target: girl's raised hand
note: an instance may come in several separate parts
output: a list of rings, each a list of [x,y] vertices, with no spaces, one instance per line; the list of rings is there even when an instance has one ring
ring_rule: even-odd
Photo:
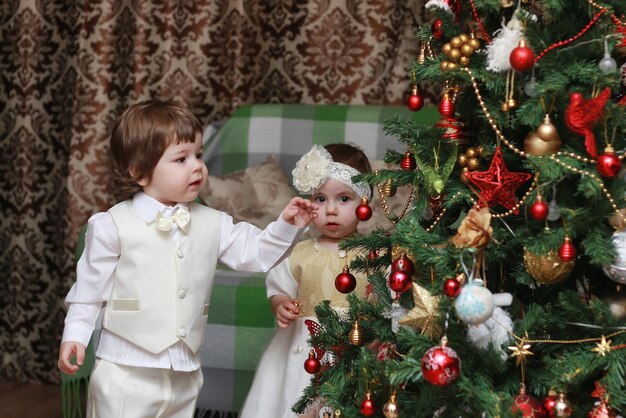
[[[318,215],[314,212],[320,208],[309,200],[299,197],[293,197],[282,212],[282,217],[285,222],[298,227],[305,227]]]

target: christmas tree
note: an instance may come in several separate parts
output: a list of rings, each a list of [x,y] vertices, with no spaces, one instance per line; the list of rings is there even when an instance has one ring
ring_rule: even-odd
[[[441,119],[432,127],[395,117],[386,122],[386,131],[406,144],[406,154],[388,151],[384,157],[389,169],[361,176],[379,190],[380,201],[394,227],[342,241],[343,248],[364,253],[349,268],[367,272],[372,292],[365,300],[349,294],[350,312],[338,313],[325,302],[316,307],[320,327],[311,330],[312,351],[306,369],[317,371],[295,409],[300,412],[318,399],[340,417],[613,417],[626,414],[626,295],[620,286],[626,283],[625,180],[620,166],[626,144],[626,74],[626,5],[623,0],[468,0],[431,0],[426,4],[431,20],[416,34],[422,50],[409,71],[414,84],[406,106],[418,112],[423,103],[420,88],[442,89],[438,104]],[[398,188],[411,188],[410,209],[400,215],[389,212],[387,202]]]

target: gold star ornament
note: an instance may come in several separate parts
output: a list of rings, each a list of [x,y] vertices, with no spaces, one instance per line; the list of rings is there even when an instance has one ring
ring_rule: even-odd
[[[511,356],[516,358],[516,365],[518,366],[525,361],[526,357],[535,354],[530,351],[531,345],[527,343],[525,336],[517,342],[515,346],[509,346],[508,349],[512,351]]]
[[[592,351],[598,353],[599,355],[603,357],[612,350],[611,344],[612,340],[606,340],[605,336],[603,336],[602,335],[600,343],[596,343],[596,347],[592,349]]]
[[[432,340],[440,337],[442,330],[441,322],[438,311],[439,297],[431,295],[428,290],[412,282],[412,292],[414,303],[414,307],[408,312],[406,316],[400,319],[399,323],[418,330]]]

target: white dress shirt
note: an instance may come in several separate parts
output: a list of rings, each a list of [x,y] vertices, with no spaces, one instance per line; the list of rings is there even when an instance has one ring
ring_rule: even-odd
[[[120,244],[117,229],[110,214],[102,211],[89,218],[84,250],[77,264],[77,280],[70,290],[65,300],[68,309],[62,341],[76,341],[87,346],[104,303],[109,300],[113,289],[114,275],[120,253]],[[280,217],[263,231],[252,225],[244,222],[234,224],[231,215],[220,212],[220,235],[218,251],[218,261],[236,270],[245,271],[267,271],[287,257],[289,250],[279,257],[266,257],[290,246],[288,242],[295,243],[306,228],[297,228],[287,223]],[[100,358],[120,364],[143,367],[166,368],[182,371],[197,370],[200,366],[199,356],[194,354],[181,340],[158,355],[151,353],[110,332],[103,329],[96,355]],[[185,203],[171,207],[166,206],[144,193],[137,193],[132,200],[133,211],[147,223],[154,222],[158,211],[170,216],[178,207],[186,207]],[[179,246],[186,236],[174,223],[169,233]]]

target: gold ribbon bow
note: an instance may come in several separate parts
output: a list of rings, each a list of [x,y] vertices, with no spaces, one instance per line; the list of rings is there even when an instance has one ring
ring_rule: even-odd
[[[164,214],[158,211],[155,221],[157,229],[164,231],[170,231],[173,223],[174,223],[185,233],[187,233],[190,221],[190,214],[188,210],[180,207],[173,215],[169,216],[163,215]]]

